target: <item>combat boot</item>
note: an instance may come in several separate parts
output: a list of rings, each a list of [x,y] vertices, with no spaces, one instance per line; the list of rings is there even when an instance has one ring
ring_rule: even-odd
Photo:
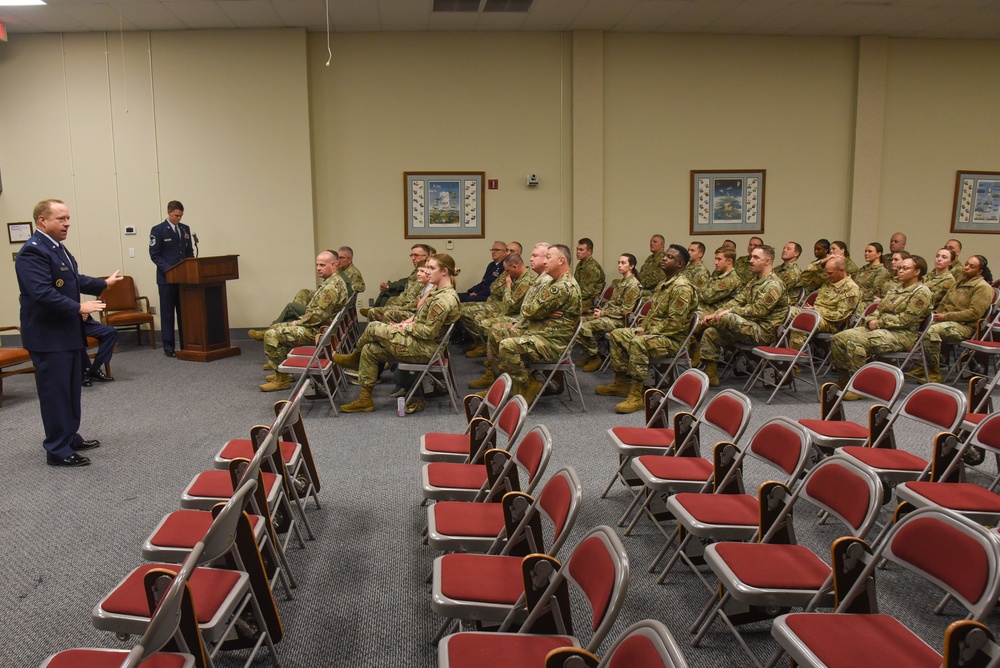
[[[616,372],[614,381],[608,385],[600,385],[595,388],[595,393],[604,396],[614,396],[627,397],[630,390],[627,374]]]
[[[271,382],[275,381],[277,378],[277,373],[272,373],[274,374],[268,374],[265,378],[266,381]]]
[[[927,368],[927,377],[926,379],[922,377],[918,379],[918,384],[925,384],[926,382],[935,383],[942,383],[943,380],[939,365],[931,365],[929,364]]]
[[[486,389],[490,387],[496,379],[492,371],[492,370],[487,369],[483,376],[468,383],[468,387],[471,389]]]
[[[630,391],[626,399],[615,406],[615,412],[622,414],[632,413],[643,409],[643,383],[640,381],[634,381],[631,386]]]
[[[924,378],[925,374],[925,370],[923,366],[917,365],[913,369],[906,373],[906,375],[913,378],[920,379]]]
[[[485,344],[478,344],[465,352],[465,358],[476,358],[483,357],[487,355],[487,348]]]
[[[698,366],[701,361],[700,342],[693,337],[689,345],[689,350],[690,366],[693,368]]]
[[[366,307],[364,308],[359,309],[359,312],[361,316],[367,318],[369,315],[370,309]]]
[[[258,341],[263,341],[264,339],[265,330],[249,329],[248,334],[251,339]]]
[[[599,370],[604,361],[597,355],[593,355],[586,358],[585,363],[582,367],[582,372],[593,372]]]
[[[718,363],[715,361],[707,361],[704,371],[708,377],[710,387],[717,387],[720,383],[718,373]]]
[[[285,390],[289,389],[293,378],[291,374],[276,373],[273,380],[270,380],[264,384],[260,385],[259,389],[264,392],[269,392]]]
[[[361,354],[360,348],[356,348],[351,354],[334,354],[333,358],[333,362],[342,368],[358,370]]]
[[[534,378],[529,377],[527,382],[519,392],[524,399],[529,407],[542,390],[544,386],[542,382]]]
[[[374,404],[372,398],[372,390],[369,388],[361,388],[358,398],[353,402],[341,406],[341,410],[345,413],[371,412],[374,411]]]

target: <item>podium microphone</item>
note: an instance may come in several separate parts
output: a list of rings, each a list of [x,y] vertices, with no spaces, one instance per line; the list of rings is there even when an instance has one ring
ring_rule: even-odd
[[[199,247],[198,249],[199,240],[197,234],[192,233],[192,237],[195,247],[195,257],[199,257]]]

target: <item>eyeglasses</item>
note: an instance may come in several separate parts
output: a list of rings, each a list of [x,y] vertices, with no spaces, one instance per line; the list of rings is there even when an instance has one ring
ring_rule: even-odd
[[[490,251],[492,253],[503,253],[507,252],[506,249],[498,248],[491,248]]]
[[[427,256],[426,254],[418,253],[412,253],[408,256],[411,258],[426,258]]]

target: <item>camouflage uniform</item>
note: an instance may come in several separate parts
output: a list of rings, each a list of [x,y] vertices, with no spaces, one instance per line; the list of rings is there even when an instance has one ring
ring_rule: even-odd
[[[598,337],[612,330],[627,326],[627,316],[634,311],[641,290],[638,280],[633,274],[617,282],[612,295],[606,306],[600,309],[600,318],[586,317],[580,333],[579,341],[581,346],[590,356],[598,356]]]
[[[817,332],[832,333],[839,331],[840,327],[855,311],[859,302],[861,293],[859,286],[848,275],[836,283],[830,283],[828,279],[820,288],[812,309],[820,313],[820,320]],[[797,332],[791,332],[789,336],[789,346],[800,350],[805,341],[805,335]],[[800,313],[802,309],[795,307],[791,307],[792,319]]]
[[[933,306],[936,307],[941,301],[945,294],[956,282],[955,278],[948,270],[939,274],[931,273],[923,277],[923,283],[931,291]]]
[[[861,267],[855,280],[861,290],[861,303],[866,305],[872,303],[876,297],[881,297],[884,293],[884,288],[886,283],[889,279],[889,274],[887,269],[884,265],[878,264],[867,264]]]
[[[844,256],[845,265],[845,269],[847,273],[852,279],[856,281],[856,277],[860,270],[857,264],[849,257]]]
[[[660,267],[660,263],[664,255],[665,251],[662,250],[654,254],[648,256],[640,268],[637,277],[642,289],[641,298],[645,300],[650,298],[653,291],[665,277],[665,273]]]
[[[521,309],[522,320],[516,331],[499,343],[496,361],[500,371],[510,375],[517,388],[524,388],[528,382],[526,363],[555,361],[571,338],[579,322],[581,307],[579,287],[568,270],[560,278],[549,282],[535,293],[531,301],[526,298]],[[559,317],[552,316],[557,312],[562,312]]]
[[[485,333],[481,331],[477,324],[480,320],[494,317],[499,314],[506,283],[507,273],[505,269],[491,284],[489,294],[484,302],[466,302],[461,304],[461,321],[466,330],[470,335],[479,340],[485,340]]]
[[[360,387],[371,390],[376,383],[380,364],[394,360],[418,363],[427,362],[437,347],[441,336],[447,327],[458,319],[460,314],[458,294],[452,286],[433,289],[416,314],[412,323],[401,329],[387,323],[376,322],[368,324],[358,341],[357,346],[361,351],[358,373]]]
[[[807,294],[819,289],[819,288],[825,280],[825,269],[820,260],[815,260],[804,269],[801,274],[801,284]]]
[[[734,269],[743,282],[747,283],[753,280],[754,276],[750,267],[750,255],[742,256],[737,258],[734,264]]]
[[[936,371],[940,369],[940,354],[942,342],[958,342],[969,338],[973,335],[977,321],[984,316],[994,297],[993,288],[980,276],[976,276],[971,279],[962,281],[953,286],[944,296],[935,311],[946,319],[939,321],[935,321],[928,327],[923,346],[929,370]]]
[[[733,268],[722,274],[712,272],[709,283],[699,292],[700,302],[699,310],[703,315],[723,309],[725,305],[736,293],[742,282],[739,276]]]
[[[834,334],[831,340],[831,356],[834,365],[843,376],[850,376],[864,365],[870,356],[883,353],[909,350],[914,345],[918,336],[917,331],[920,325],[931,309],[931,294],[928,288],[919,281],[908,287],[899,286],[892,288],[880,302],[877,310],[853,328]],[[870,321],[877,322],[877,329],[872,330],[867,326]]]
[[[602,294],[605,284],[605,272],[597,260],[592,256],[576,264],[573,275],[579,286],[583,312],[592,312],[594,300]]]
[[[523,303],[532,293],[540,278],[535,272],[527,268],[518,280],[513,282],[510,288],[505,287],[502,305],[498,312],[487,318],[482,318],[477,322],[477,326],[483,333],[483,338],[488,342],[491,331],[494,325],[501,323],[513,324],[518,321]],[[549,278],[547,275],[543,274],[544,277]]]
[[[273,325],[265,331],[263,340],[265,355],[268,363],[275,369],[284,361],[289,350],[298,345],[313,344],[322,326],[329,324],[338,312],[346,305],[348,298],[346,285],[337,273],[334,273],[313,293],[302,316],[295,325],[288,323],[281,323]]]
[[[353,263],[341,271],[345,278],[345,280],[354,293],[361,293],[365,291],[366,285],[360,270]]]
[[[664,281],[658,286],[641,329],[621,328],[613,330],[610,335],[610,355],[611,365],[618,374],[629,373],[635,383],[644,381],[648,373],[650,357],[663,357],[676,355],[683,340],[689,332],[698,301],[695,291],[687,277],[680,273]]]
[[[963,264],[957,256],[950,270],[951,274],[955,277],[956,283],[961,281],[964,277],[962,273]]]
[[[686,277],[695,290],[696,299],[698,299],[701,292],[708,284],[711,279],[710,272],[701,261],[696,263],[689,263],[681,273]]]
[[[772,342],[775,328],[782,324],[788,312],[787,294],[781,281],[772,271],[761,277],[757,277],[739,292],[731,304],[731,311],[712,324],[705,330],[701,340],[701,358],[709,362],[717,362],[722,349],[737,342],[756,344],[766,344]]]
[[[787,292],[791,294],[802,287],[801,277],[802,271],[795,262],[783,263],[772,270],[785,286]]]
[[[369,322],[398,323],[403,322],[413,318],[420,305],[420,301],[424,294],[434,287],[429,286],[422,286],[420,294],[418,295],[416,304],[414,304],[413,309],[408,309],[393,307],[380,307],[376,312],[377,320],[371,318],[371,312],[376,309],[369,310]]]
[[[416,305],[424,286],[417,279],[417,269],[414,270],[409,277],[402,293],[394,297],[390,297],[386,305],[369,309],[367,317],[369,321],[394,322],[387,318],[387,312],[392,313],[389,309],[395,309],[396,314],[392,317],[398,317],[398,311],[404,311],[410,314],[416,309]],[[406,319],[405,317],[394,321],[398,322]]]

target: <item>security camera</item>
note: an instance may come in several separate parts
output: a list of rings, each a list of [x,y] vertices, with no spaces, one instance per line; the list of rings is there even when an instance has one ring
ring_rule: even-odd
[[[539,180],[537,174],[533,173],[528,173],[526,180],[528,186],[535,186],[539,185]]]

